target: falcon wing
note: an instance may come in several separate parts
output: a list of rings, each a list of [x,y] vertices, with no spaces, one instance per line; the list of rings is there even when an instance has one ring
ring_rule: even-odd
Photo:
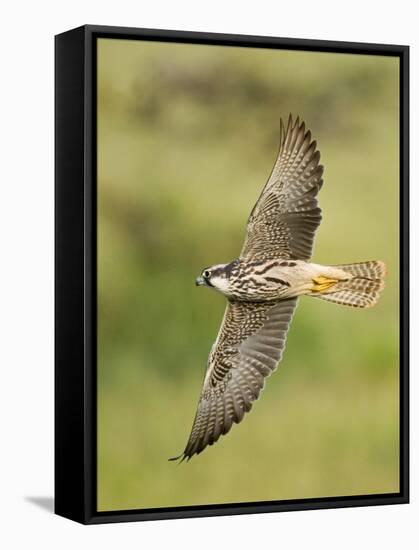
[[[320,153],[316,149],[316,142],[311,140],[311,131],[306,131],[304,121],[300,125],[298,116],[294,124],[290,114],[286,130],[281,118],[280,127],[280,144],[278,156],[271,174],[261,194],[250,215],[248,222],[246,239],[240,257],[256,259],[285,258],[310,260],[315,232],[321,221],[321,212],[317,202],[316,196],[322,185],[323,166],[319,165]]]
[[[297,301],[297,297],[275,303],[239,302],[229,302],[227,306],[219,333],[209,356],[207,368],[194,422],[190,436],[184,452],[171,460],[190,458],[204,450],[207,445],[211,445],[230,430],[233,422],[238,423],[243,419],[245,413],[250,411],[252,404],[258,397],[264,385],[264,379],[275,370],[284,350],[287,332]]]

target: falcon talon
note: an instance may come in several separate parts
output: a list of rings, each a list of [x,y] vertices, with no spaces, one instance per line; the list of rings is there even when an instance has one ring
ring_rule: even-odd
[[[275,370],[283,354],[288,329],[299,297],[305,295],[352,307],[365,308],[375,305],[384,286],[385,264],[379,260],[344,265],[326,266],[310,262],[315,232],[322,218],[316,195],[323,185],[323,170],[317,145],[298,116],[294,122],[290,114],[286,128],[281,118],[279,152],[271,174],[248,220],[245,242],[239,257],[231,262],[206,267],[194,283],[198,286],[207,286],[223,294],[228,300],[220,330],[209,356],[207,369],[191,433],[184,452],[173,460],[188,460],[229,432],[233,424],[240,422],[259,396],[267,377]]]
[[[310,289],[314,292],[322,292],[334,286],[338,281],[338,279],[330,279],[326,277],[322,276],[320,276],[313,279],[314,286]]]

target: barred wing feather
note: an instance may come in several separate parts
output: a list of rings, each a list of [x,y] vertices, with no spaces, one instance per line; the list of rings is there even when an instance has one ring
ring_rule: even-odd
[[[322,177],[323,167],[319,164],[320,154],[316,147],[316,142],[311,140],[311,131],[306,131],[304,121],[300,124],[298,116],[294,124],[290,115],[286,129],[281,118],[280,143],[278,156],[271,174],[261,194],[250,215],[248,222],[246,239],[240,257],[254,259],[287,258],[309,260],[311,256],[315,232],[321,221],[321,212],[317,202],[316,196],[323,183]]]
[[[170,460],[190,458],[204,450],[207,445],[211,445],[230,430],[233,423],[239,423],[251,408],[264,386],[265,380],[276,368],[283,354],[287,333],[297,302],[297,297],[275,303],[228,302],[224,318],[217,339],[210,354],[198,406],[190,437],[183,454]]]

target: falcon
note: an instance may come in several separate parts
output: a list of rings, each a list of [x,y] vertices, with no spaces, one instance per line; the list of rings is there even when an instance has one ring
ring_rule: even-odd
[[[229,432],[233,424],[241,422],[261,393],[266,379],[277,367],[283,355],[287,333],[299,296],[304,295],[356,308],[367,308],[376,304],[384,284],[385,264],[379,260],[337,265],[322,265],[310,262],[315,233],[321,221],[321,211],[316,200],[323,183],[323,167],[319,164],[320,154],[310,132],[298,118],[294,122],[290,114],[286,127],[281,118],[279,152],[271,174],[248,219],[245,241],[239,257],[226,264],[218,264],[205,268],[196,280],[196,285],[210,287],[227,297],[227,305],[218,335],[209,355],[204,380],[190,437],[182,454],[169,460],[190,459]]]

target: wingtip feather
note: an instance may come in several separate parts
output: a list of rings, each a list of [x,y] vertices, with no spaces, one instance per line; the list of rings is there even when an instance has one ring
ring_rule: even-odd
[[[181,464],[187,457],[188,456],[184,453],[183,453],[179,455],[178,456],[169,458],[168,461],[179,461],[178,464]],[[189,460],[190,456],[188,459]]]

